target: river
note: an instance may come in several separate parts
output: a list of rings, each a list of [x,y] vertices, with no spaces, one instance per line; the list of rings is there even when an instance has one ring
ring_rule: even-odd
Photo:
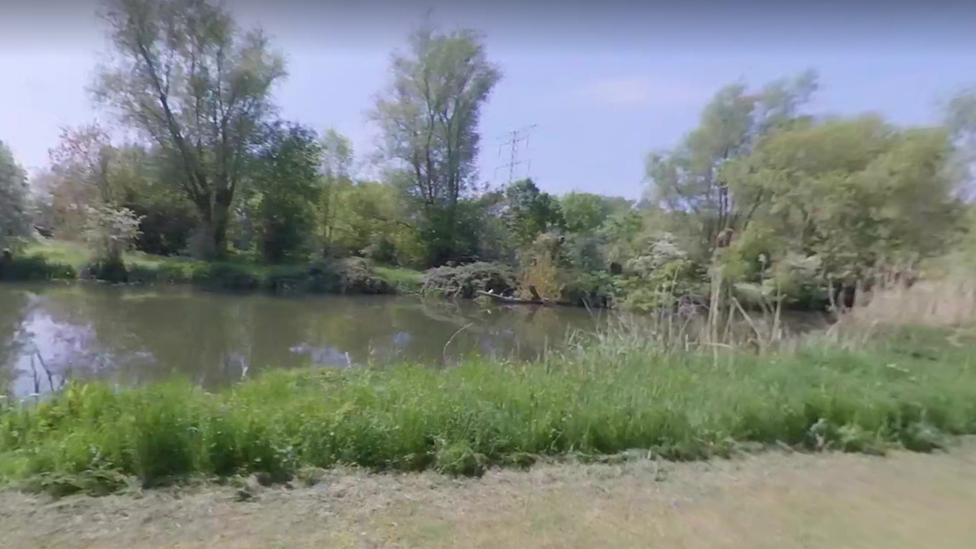
[[[605,319],[605,315],[577,308],[483,305],[476,302],[397,296],[310,296],[290,298],[265,295],[211,293],[183,287],[134,288],[92,284],[0,284],[0,388],[19,396],[56,389],[67,379],[99,379],[129,387],[179,376],[211,390],[252,376],[267,368],[329,367],[414,361],[438,367],[455,362],[461,357],[475,355],[532,359],[564,345],[570,332],[594,332]]]

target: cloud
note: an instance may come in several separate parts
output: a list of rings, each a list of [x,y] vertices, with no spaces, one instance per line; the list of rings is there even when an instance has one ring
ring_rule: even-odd
[[[687,83],[659,80],[649,77],[640,76],[627,78],[616,78],[601,80],[583,87],[578,92],[577,96],[590,101],[621,107],[640,107],[647,106],[674,107],[700,104],[709,92],[701,87]]]

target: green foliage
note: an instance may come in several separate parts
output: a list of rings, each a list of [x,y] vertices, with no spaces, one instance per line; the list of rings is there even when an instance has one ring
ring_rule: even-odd
[[[561,273],[560,298],[560,303],[590,308],[605,308],[615,305],[616,296],[620,293],[619,283],[616,277],[604,272],[591,272],[572,270],[568,270]]]
[[[589,193],[573,192],[567,194],[561,198],[560,205],[566,229],[572,233],[586,234],[595,232],[613,212],[613,206],[607,197]]]
[[[138,237],[140,219],[129,210],[124,208],[118,209],[105,205],[87,206],[87,216],[84,235],[92,261],[84,266],[82,277],[107,281],[114,283],[126,283],[128,279],[127,269],[122,256]]]
[[[25,281],[48,280],[72,280],[77,277],[77,273],[73,265],[52,261],[43,256],[35,255],[20,256],[16,255],[12,256],[8,259],[0,257],[0,281]]]
[[[526,246],[534,242],[538,235],[562,224],[562,215],[557,200],[547,193],[541,192],[530,178],[510,184],[504,193],[508,203],[508,209],[505,214],[508,229],[519,246]]]
[[[271,89],[285,74],[283,57],[270,49],[267,37],[259,31],[241,32],[226,7],[199,0],[109,0],[103,13],[114,53],[111,64],[104,66],[92,88],[98,101],[118,117],[119,121],[159,146],[181,176],[170,180],[198,210],[200,225],[196,252],[208,258],[223,255],[231,207],[243,176],[243,160],[258,139],[262,123],[272,112]]]
[[[643,312],[648,312],[674,308],[683,299],[702,299],[706,294],[701,277],[688,257],[688,253],[679,247],[674,236],[669,233],[663,233],[647,240],[644,244],[645,249],[626,262],[625,276],[620,280],[619,304],[626,309]]]
[[[422,251],[411,250],[409,242],[413,235],[413,228],[401,220],[400,193],[391,185],[370,181],[355,182],[340,180],[332,183],[326,191],[331,193],[330,203],[335,209],[329,218],[328,238],[326,244],[330,252],[344,254],[379,254],[378,261],[393,263],[415,264],[424,260]],[[391,255],[388,248],[391,242],[396,250]]]
[[[155,197],[144,195],[139,195],[131,201],[123,203],[126,208],[130,210],[141,219],[139,227],[139,235],[135,243],[135,248],[148,254],[168,256],[180,254],[188,249],[191,235],[198,223],[196,215],[183,198],[178,195]]]
[[[311,254],[313,242],[311,236],[314,232],[316,222],[314,205],[319,202],[322,191],[318,172],[322,159],[322,150],[314,131],[298,124],[276,123],[269,128],[262,148],[249,171],[249,186],[250,196],[246,200],[253,222],[262,257],[266,262],[275,263],[305,259]]]
[[[430,264],[437,265],[465,258],[464,221],[471,216],[459,214],[459,200],[476,191],[475,166],[481,138],[477,131],[481,108],[501,76],[500,70],[488,61],[482,38],[476,32],[464,29],[442,34],[428,24],[415,30],[410,36],[408,53],[395,52],[391,62],[392,80],[387,91],[378,96],[370,118],[378,125],[384,139],[378,154],[390,163],[394,182],[412,204],[419,236],[426,248]]]
[[[123,254],[131,248],[134,241],[138,238],[140,219],[130,210],[123,208],[114,208],[109,205],[88,206],[84,236],[92,257],[99,261],[122,264]]]
[[[641,448],[667,459],[694,459],[728,455],[740,444],[786,445],[814,450],[882,451],[894,444],[924,451],[944,446],[949,435],[976,434],[976,378],[970,367],[972,348],[958,349],[937,344],[945,335],[898,330],[859,353],[817,346],[769,356],[738,354],[663,354],[649,339],[607,337],[566,356],[552,355],[546,366],[471,360],[447,370],[405,365],[379,371],[362,369],[287,372],[277,371],[214,394],[181,382],[120,391],[104,384],[74,385],[36,404],[0,404],[0,467],[5,481],[45,490],[96,489],[93,479],[106,478],[105,490],[120,486],[122,477],[136,477],[146,486],[194,475],[225,476],[263,473],[282,481],[306,468],[353,464],[376,470],[416,470],[432,468],[451,474],[479,475],[490,466],[523,463],[537,456],[577,456],[585,459]],[[923,359],[912,356],[917,349],[926,349]]]
[[[605,242],[604,248],[608,260],[614,262],[622,262],[631,258],[636,251],[638,237],[644,228],[644,220],[639,212],[628,207],[612,214],[606,220],[600,230],[600,236]]]
[[[586,272],[594,272],[606,270],[607,260],[603,246],[604,240],[597,235],[587,234],[571,234],[564,242],[562,257],[564,261],[571,268]]]
[[[758,143],[755,152],[722,168],[733,192],[745,204],[748,200],[751,220],[740,240],[761,245],[772,263],[781,260],[787,252],[819,257],[825,276],[855,281],[867,275],[880,263],[909,265],[924,257],[943,253],[958,223],[961,210],[954,196],[953,183],[942,170],[949,146],[944,131],[919,129],[899,131],[874,116],[851,120],[835,120],[780,132]]]
[[[272,270],[263,284],[266,289],[279,293],[298,291],[313,293],[353,294],[395,294],[395,287],[383,278],[376,275],[365,260],[357,258],[322,260],[306,266],[283,266]]]
[[[420,293],[423,287],[424,281],[424,273],[410,269],[403,268],[376,266],[372,268],[376,275],[386,281],[392,287],[396,288],[398,293]]]
[[[152,285],[153,284],[189,284],[193,279],[193,268],[177,264],[169,264],[163,263],[154,265],[150,264],[131,263],[127,265],[127,279],[130,284]]]
[[[744,83],[734,83],[720,90],[703,110],[698,127],[684,137],[674,150],[653,152],[647,158],[646,174],[651,183],[647,194],[653,203],[662,205],[672,211],[692,214],[697,222],[687,228],[694,235],[695,247],[690,252],[694,259],[707,261],[715,245],[716,236],[727,227],[739,228],[738,197],[730,194],[727,182],[717,172],[726,161],[748,154],[757,141],[763,137],[802,122],[798,115],[798,108],[806,103],[817,88],[817,73],[807,70],[793,78],[773,81],[757,92],[750,93]]]
[[[199,222],[195,206],[169,180],[178,176],[171,167],[166,166],[167,159],[160,149],[146,150],[129,146],[118,155],[113,177],[117,180],[116,185],[121,186],[119,204],[132,211],[140,218],[139,235],[135,243],[136,249],[150,254],[168,256],[180,254],[188,250],[190,239]]]
[[[195,285],[205,288],[215,290],[244,291],[255,290],[261,287],[262,281],[260,277],[245,265],[223,262],[207,264],[205,267],[194,269],[191,280]]]
[[[118,284],[128,283],[129,279],[127,267],[121,259],[104,259],[100,260],[95,260],[85,265],[82,270],[81,277],[84,278],[98,280]]]
[[[561,289],[563,274],[563,270],[561,266],[562,244],[562,237],[552,232],[539,234],[532,245],[524,248],[520,252],[520,260],[521,268],[519,284],[519,293],[522,298],[536,300],[540,298],[550,301],[559,301],[561,297]]]
[[[30,235],[30,227],[27,206],[27,183],[26,174],[22,168],[16,163],[10,149],[0,140],[0,252],[13,246],[14,242]]]

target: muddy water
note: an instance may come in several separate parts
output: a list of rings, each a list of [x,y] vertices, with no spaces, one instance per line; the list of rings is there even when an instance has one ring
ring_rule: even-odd
[[[569,332],[596,330],[606,317],[582,309],[521,306],[484,306],[475,302],[395,296],[338,296],[285,298],[262,295],[235,295],[203,292],[185,288],[134,289],[94,285],[0,285],[0,387],[20,395],[57,388],[65,378],[104,379],[130,386],[181,376],[207,388],[224,386],[268,368],[291,368],[304,366],[345,367],[350,365],[416,361],[437,367],[471,355],[533,358],[563,345]]]

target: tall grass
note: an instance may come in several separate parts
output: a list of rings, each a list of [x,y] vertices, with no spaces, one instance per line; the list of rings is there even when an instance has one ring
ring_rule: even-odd
[[[416,470],[431,468],[450,473],[478,474],[490,465],[525,465],[540,456],[598,456],[642,448],[672,459],[693,459],[728,454],[742,443],[783,444],[802,447],[881,451],[891,443],[924,450],[943,444],[946,434],[976,433],[976,378],[971,347],[944,346],[945,333],[934,328],[890,332],[870,349],[861,351],[802,347],[786,354],[724,353],[717,361],[710,353],[664,353],[651,341],[621,330],[536,364],[472,360],[442,371],[411,364],[381,370],[275,372],[213,395],[182,381],[119,392],[101,384],[73,385],[44,401],[28,405],[7,405],[0,410],[0,479],[48,489],[79,488],[133,475],[148,485],[190,475],[230,475],[262,472],[283,480],[302,468],[352,464],[379,470]]]
[[[377,276],[383,279],[398,290],[398,293],[413,294],[419,294],[422,290],[424,279],[424,273],[409,268],[374,265],[373,270]]]

